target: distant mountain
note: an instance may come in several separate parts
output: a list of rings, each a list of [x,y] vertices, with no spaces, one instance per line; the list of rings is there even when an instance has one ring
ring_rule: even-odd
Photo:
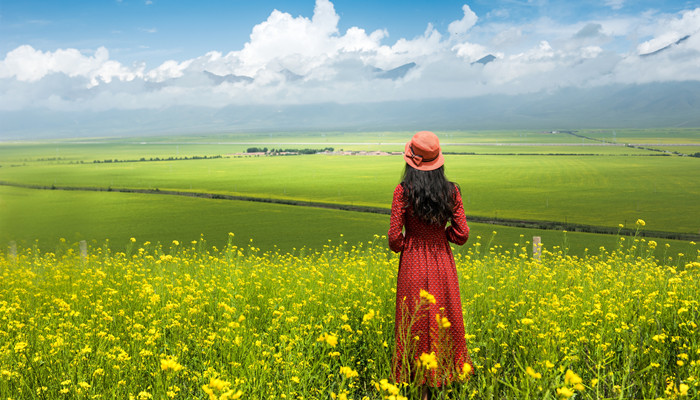
[[[412,69],[416,67],[416,63],[412,62],[405,64],[393,69],[385,71],[377,68],[377,72],[376,76],[377,78],[394,80],[402,78]]]
[[[478,64],[482,64],[484,65],[489,63],[495,60],[496,58],[494,55],[490,54],[487,55],[471,63],[471,65]]]
[[[254,80],[250,77],[246,76],[239,76],[231,74],[223,75],[219,75],[212,73],[208,71],[204,71],[204,74],[210,79],[217,85],[225,82],[229,82],[233,83],[238,82],[251,82]]]
[[[675,42],[666,46],[663,47],[655,51],[643,54],[640,54],[640,57],[647,57],[655,55],[667,50],[673,46],[678,45],[685,41],[691,37],[690,35],[686,35]]]
[[[329,103],[298,105],[248,105],[213,108],[184,106],[153,110],[117,110],[90,113],[64,112],[37,109],[19,112],[0,112],[0,140],[43,138],[111,136],[159,134],[204,133],[245,131],[342,130],[355,131],[420,129],[543,129],[690,127],[700,127],[700,82],[695,81],[634,85],[619,85],[584,89],[567,88],[552,92],[542,92],[515,96],[493,95],[470,98],[345,104]],[[402,66],[395,76],[414,67]]]

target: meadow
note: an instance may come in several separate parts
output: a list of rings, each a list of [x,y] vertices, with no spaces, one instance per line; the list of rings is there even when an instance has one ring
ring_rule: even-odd
[[[233,157],[251,146],[371,150],[400,151],[410,132],[316,133],[275,133],[129,138],[99,138],[30,142],[0,143],[0,181],[30,185],[173,190],[256,197],[388,209],[393,189],[400,179],[403,161],[397,156],[378,157],[325,155],[277,157]],[[481,235],[497,230],[496,244],[507,244],[520,234],[547,236],[547,245],[564,245],[562,230],[568,222],[614,229],[620,224],[629,229],[638,217],[647,220],[647,230],[699,234],[700,226],[698,158],[685,157],[659,157],[657,152],[626,146],[603,146],[594,139],[605,138],[611,131],[585,131],[572,134],[557,132],[444,132],[439,135],[447,153],[447,176],[461,185],[468,216],[492,219],[505,218],[545,221],[559,229],[545,231],[471,225]],[[229,231],[235,231],[241,241],[252,239],[264,250],[320,246],[343,235],[354,242],[385,232],[383,216],[309,210],[269,204],[213,201],[204,199],[148,198],[134,194],[58,192],[3,187],[0,206],[0,241],[31,242],[39,238],[42,246],[56,246],[58,239],[123,242],[134,234],[152,242],[197,239],[201,233],[217,242]],[[700,132],[688,129],[652,131],[622,130],[614,132],[618,141],[688,144],[699,142]],[[568,244],[576,255],[611,241],[610,235],[582,235]],[[113,162],[156,158],[168,161]],[[686,243],[664,242],[682,248]]]
[[[0,216],[0,398],[17,399],[284,399],[414,399],[421,390],[412,383],[394,382],[391,374],[397,256],[386,248],[387,215],[382,214],[270,203],[157,194],[168,190],[382,208],[389,208],[393,187],[399,182],[403,162],[400,157],[321,155],[274,157],[233,156],[251,146],[401,151],[409,132],[342,133],[329,132],[74,140],[0,143],[0,182]],[[610,136],[624,142],[691,148],[700,143],[700,131],[667,129],[575,132],[442,132],[448,177],[461,185],[467,215],[553,222],[554,229],[531,229],[472,222],[468,245],[454,248],[460,283],[468,346],[476,368],[474,377],[433,392],[436,398],[609,399],[616,398],[700,398],[700,342],[698,332],[700,277],[700,252],[695,241],[666,240],[641,236],[651,231],[699,234],[700,158],[661,155],[646,148],[596,145]],[[570,223],[606,227],[633,236],[569,232],[555,227]],[[105,191],[31,189],[12,185],[99,188]],[[542,257],[533,258],[532,236],[542,236]],[[154,193],[127,193],[105,190],[112,188],[148,188]]]
[[[376,236],[368,242],[328,244],[315,251],[263,252],[253,246],[235,246],[233,232],[224,248],[211,247],[204,239],[158,245],[131,237],[123,251],[114,251],[108,244],[89,246],[84,256],[76,244],[63,241],[55,251],[44,251],[35,245],[0,257],[0,312],[0,397],[16,399],[155,399],[414,399],[421,390],[411,382],[395,383],[391,375],[395,282],[398,257],[387,249],[385,237]],[[523,399],[699,398],[700,394],[700,342],[698,332],[700,277],[700,253],[693,242],[686,262],[659,263],[668,258],[668,248],[637,236],[616,238],[615,246],[598,248],[582,258],[544,249],[540,260],[533,259],[525,237],[507,247],[491,246],[486,238],[476,238],[466,253],[456,255],[468,346],[475,365],[475,376],[433,391],[435,398],[466,399],[518,398]],[[428,362],[416,368],[431,368]]]
[[[696,233],[700,232],[700,210],[697,199],[700,194],[699,159],[688,157],[667,157],[495,155],[446,155],[446,170],[448,177],[461,185],[468,215],[567,222],[616,227],[618,223],[631,223],[639,217],[649,221],[649,230]],[[27,184],[108,188],[133,188],[192,191],[389,208],[393,188],[400,180],[403,164],[400,156],[365,156],[310,155],[306,156],[227,158],[149,162],[70,164],[43,164],[1,169],[0,180]],[[673,213],[668,210],[669,200],[673,201]]]

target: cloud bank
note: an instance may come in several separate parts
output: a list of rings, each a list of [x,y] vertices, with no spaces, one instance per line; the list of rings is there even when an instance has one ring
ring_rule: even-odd
[[[467,4],[442,34],[429,23],[421,36],[388,42],[389,33],[383,29],[370,32],[354,26],[341,33],[338,28],[340,18],[330,0],[317,0],[312,18],[294,16],[275,9],[266,20],[256,25],[244,47],[226,54],[214,51],[189,60],[171,60],[149,70],[145,65],[125,65],[110,57],[109,50],[103,47],[90,51],[71,49],[43,51],[24,44],[8,52],[0,62],[0,111],[43,109],[59,111],[87,111],[160,109],[177,106],[190,106],[220,108],[234,105],[299,105],[329,102],[342,104],[407,100],[466,98],[485,95],[518,95],[569,88],[593,88],[607,85],[700,80],[700,7],[667,16],[651,12],[635,17],[592,20],[569,25],[544,18],[524,25],[505,25],[494,22],[482,22]],[[607,3],[614,9],[622,6],[622,1],[612,0]],[[643,38],[632,43],[630,37]]]

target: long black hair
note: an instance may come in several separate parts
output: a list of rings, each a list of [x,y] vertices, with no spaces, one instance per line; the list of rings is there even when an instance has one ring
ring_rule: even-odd
[[[430,224],[443,224],[451,219],[455,202],[455,191],[460,189],[457,184],[446,179],[444,171],[444,166],[428,171],[418,170],[406,163],[401,184],[404,190],[404,200],[407,208],[411,207],[414,215],[424,222]]]

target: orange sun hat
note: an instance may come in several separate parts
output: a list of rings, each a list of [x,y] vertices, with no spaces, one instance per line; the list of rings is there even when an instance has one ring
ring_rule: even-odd
[[[444,164],[444,157],[441,151],[439,140],[437,136],[432,132],[428,131],[420,131],[415,134],[405,147],[404,158],[408,165],[416,169],[424,171],[434,170],[440,167]]]

